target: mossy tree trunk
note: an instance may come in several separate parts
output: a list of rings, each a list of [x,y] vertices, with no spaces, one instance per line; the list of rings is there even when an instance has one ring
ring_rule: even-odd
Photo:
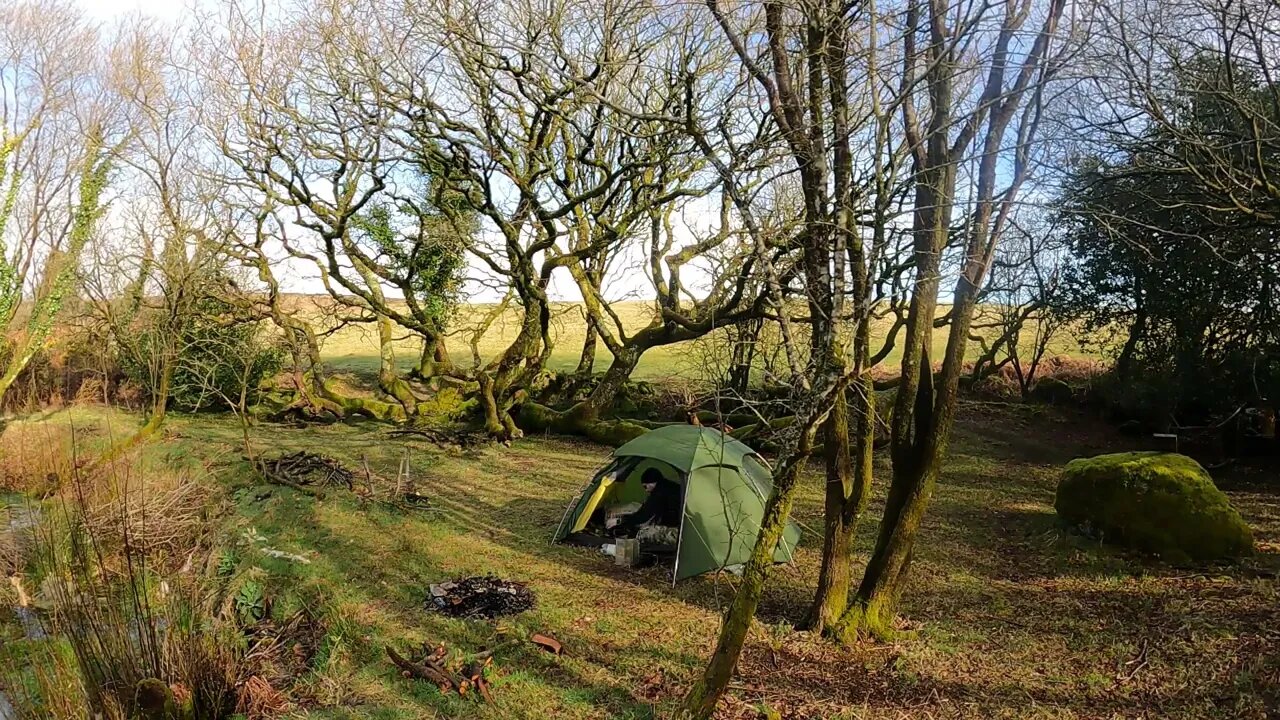
[[[598,419],[614,405],[618,395],[629,379],[646,348],[635,344],[631,344],[622,348],[613,358],[607,371],[586,399],[579,403],[572,412],[577,416],[586,419]]]
[[[378,379],[379,389],[400,404],[406,416],[411,417],[417,414],[418,399],[409,385],[396,371],[393,341],[393,328],[391,320],[384,315],[377,315],[377,324],[379,335],[379,347],[380,361]]]
[[[417,365],[412,371],[412,376],[424,381],[428,381],[441,375],[451,374],[455,370],[444,339],[440,337],[423,335],[422,340],[422,347]]]
[[[847,603],[851,572],[850,561],[855,526],[846,511],[853,484],[853,470],[850,454],[847,400],[847,392],[842,390],[837,397],[825,426],[824,449],[826,476],[824,492],[824,539],[820,571],[813,603],[807,623],[811,629],[821,632],[838,619]]]
[[[78,198],[65,239],[65,245],[52,249],[45,262],[45,271],[23,335],[0,377],[0,404],[18,376],[45,345],[57,316],[61,311],[64,298],[75,283],[79,260],[94,231],[97,219],[102,213],[101,195],[107,184],[110,160],[103,146],[103,137],[100,129],[90,131],[78,177]],[[7,194],[2,211],[4,220],[12,213],[12,197],[16,197],[17,175],[15,171],[11,193]],[[14,288],[13,307],[4,308],[6,315],[15,312],[23,289],[19,286]],[[6,280],[12,272],[6,261],[2,269]]]
[[[535,275],[533,282],[517,281],[517,290],[523,309],[523,318],[520,331],[504,352],[487,367],[477,372],[480,389],[480,401],[486,433],[496,439],[504,442],[524,435],[511,414],[511,407],[526,396],[522,384],[540,371],[552,348],[549,332],[550,310],[544,290],[549,278]],[[525,268],[531,274],[532,268]]]
[[[800,475],[812,450],[815,434],[831,401],[831,393],[820,393],[810,398],[806,409],[798,414],[791,441],[774,476],[774,494],[766,504],[762,518],[760,534],[749,558],[744,566],[737,592],[724,616],[716,647],[704,672],[687,693],[676,718],[702,719],[710,717],[729,684],[757,610],[779,541],[786,526]]]
[[[873,482],[873,457],[875,426],[874,393],[870,391],[870,376],[865,374],[837,398],[827,425],[828,433],[824,449],[827,465],[824,505],[824,543],[818,584],[807,622],[811,630],[831,634],[848,606],[853,568],[854,546],[858,523],[868,503]],[[853,431],[852,442],[848,436],[851,426]]]
[[[740,394],[745,394],[749,388],[752,368],[757,354],[757,348],[764,322],[762,318],[752,318],[737,325],[730,354],[730,364],[727,381],[728,388]]]
[[[940,58],[925,71],[925,86],[931,115],[927,129],[913,128],[924,140],[916,155],[913,244],[917,280],[908,313],[898,393],[891,421],[893,476],[877,541],[858,592],[835,632],[843,638],[891,634],[897,602],[904,588],[919,529],[934,490],[955,417],[959,387],[975,307],[1004,224],[1029,169],[1028,148],[1040,119],[1035,107],[1019,112],[1020,101],[1048,62],[1049,45],[1065,7],[1065,0],[1055,0],[1049,7],[1035,40],[1027,48],[1011,85],[1004,80],[1008,62],[991,62],[983,95],[1000,98],[966,118],[957,117],[952,87],[959,61],[952,48],[934,47]],[[949,329],[941,369],[935,379],[930,358],[941,274],[941,258],[950,241],[956,195],[957,168],[981,126],[985,128],[978,164],[973,209],[964,238],[962,264],[953,290]],[[1015,117],[1022,117],[1017,131],[1018,149],[1008,186],[997,195],[996,180],[1002,175],[999,160],[1009,125]],[[1006,5],[1006,20],[995,39],[998,47],[1007,48],[1027,18]],[[918,17],[921,9],[915,6],[906,22],[910,28],[922,20],[946,32],[945,5],[929,4],[927,18]],[[961,120],[972,130],[953,138],[950,128]]]
[[[265,303],[268,317],[285,334],[293,362],[293,376],[297,398],[280,412],[287,413],[296,410],[318,413],[329,413],[339,418],[357,414],[381,420],[402,420],[406,417],[400,405],[369,398],[358,398],[339,391],[328,379],[316,332],[312,325],[284,307],[278,282],[274,274],[271,260],[258,244],[252,247],[239,258],[255,269],[259,279],[267,288]]]
[[[948,152],[945,133],[932,138],[935,163],[920,174],[916,186],[914,224],[914,250],[919,278],[909,306],[898,392],[891,422],[893,475],[877,542],[856,596],[833,631],[846,642],[864,634],[883,636],[890,631],[894,608],[908,566],[917,528],[929,501],[936,472],[936,449],[944,434],[935,422],[933,376],[929,355],[940,280],[939,266],[940,249],[946,245],[955,185],[955,167],[944,160]],[[953,330],[961,309],[956,307],[952,313]],[[948,93],[946,87],[934,91]]]
[[[418,399],[407,382],[400,377],[395,365],[394,340],[394,328],[391,318],[379,309],[387,306],[379,277],[366,263],[354,255],[351,259],[353,265],[365,283],[372,301],[369,308],[374,313],[376,326],[378,331],[379,362],[378,385],[380,390],[399,404],[406,418],[411,418],[417,414]]]
[[[599,335],[594,318],[589,314],[585,317],[586,331],[578,364],[574,372],[579,375],[590,375],[593,371],[599,340]]]
[[[608,370],[587,398],[562,411],[527,401],[521,413],[521,422],[528,431],[549,431],[563,434],[580,435],[604,444],[615,446],[640,434],[647,429],[640,425],[623,421],[613,421],[603,419],[632,372],[642,352],[641,348],[628,345],[615,354]]]

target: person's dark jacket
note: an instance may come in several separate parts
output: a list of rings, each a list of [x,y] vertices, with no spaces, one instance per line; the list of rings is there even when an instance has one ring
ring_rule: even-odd
[[[620,536],[632,535],[642,525],[647,524],[670,527],[679,527],[682,508],[681,487],[677,484],[664,478],[656,483],[655,487],[638,510],[624,518],[615,528],[616,534]]]

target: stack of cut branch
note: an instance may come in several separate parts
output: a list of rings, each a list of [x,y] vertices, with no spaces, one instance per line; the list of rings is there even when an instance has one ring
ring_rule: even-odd
[[[455,446],[463,450],[467,450],[486,445],[492,442],[491,438],[482,432],[463,430],[440,430],[428,427],[410,427],[392,430],[388,434],[394,436],[414,436],[421,437],[439,446],[446,447]]]
[[[478,697],[487,702],[493,701],[486,671],[492,667],[495,654],[521,645],[528,642],[553,655],[560,656],[563,649],[561,643],[549,635],[537,632],[527,637],[521,633],[515,637],[510,637],[486,650],[471,654],[450,653],[443,643],[432,647],[430,643],[423,643],[417,651],[406,657],[390,646],[386,647],[387,656],[399,668],[404,677],[424,680],[436,684],[442,693],[455,692],[462,696]],[[500,629],[499,635],[508,634]]]
[[[272,483],[287,486],[323,499],[323,493],[315,489],[319,487],[336,486],[352,489],[354,485],[354,474],[335,459],[306,451],[299,451],[274,458],[260,457],[259,467],[265,479]]]
[[[390,646],[386,646],[386,652],[391,661],[400,668],[404,676],[425,680],[436,684],[442,693],[456,692],[461,696],[478,697],[489,703],[493,700],[489,683],[484,674],[486,669],[492,665],[492,650],[450,662],[446,647],[441,644],[432,649],[428,644],[424,644],[417,660],[406,658]]]

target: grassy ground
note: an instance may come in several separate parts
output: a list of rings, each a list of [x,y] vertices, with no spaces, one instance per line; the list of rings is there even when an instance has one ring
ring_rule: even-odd
[[[305,605],[323,621],[325,635],[298,692],[301,715],[313,718],[647,718],[664,716],[704,659],[733,586],[730,577],[703,577],[672,586],[659,570],[629,571],[592,552],[547,542],[569,499],[609,453],[600,446],[545,437],[465,453],[394,435],[377,425],[258,426],[253,441],[272,453],[308,448],[391,478],[406,455],[419,491],[433,498],[431,511],[366,507],[344,490],[319,499],[255,481],[239,458],[239,428],[229,418],[174,418],[165,439],[147,449],[154,461],[207,465],[223,499],[208,523],[241,576],[261,582],[278,615]],[[817,572],[817,537],[807,532],[794,565],[778,568],[722,717],[960,718],[1271,717],[1280,709],[1280,480],[1273,473],[1224,475],[1223,485],[1255,529],[1261,556],[1245,565],[1204,571],[1176,568],[1114,552],[1059,531],[1051,507],[1058,467],[1068,458],[1118,447],[1094,422],[1033,407],[966,404],[920,543],[902,608],[905,633],[895,644],[866,644],[843,651],[790,627],[801,616]],[[523,645],[496,655],[493,706],[441,695],[432,685],[402,678],[383,656],[383,646],[430,642],[475,652],[516,630],[549,632],[565,644],[560,659]],[[501,622],[455,620],[423,609],[428,583],[483,572],[528,582],[539,598],[535,610]],[[820,527],[820,484],[816,475],[806,482],[796,511],[807,528]],[[883,481],[858,539],[865,558],[883,497]],[[47,416],[42,422],[102,423],[102,415]],[[113,414],[115,431],[132,419]],[[306,560],[271,557],[278,550]]]
[[[367,381],[376,377],[379,361],[376,330],[372,325],[353,323],[337,329],[324,340],[322,352],[335,371],[354,374]],[[701,377],[715,342],[685,343],[654,348],[643,355],[634,375],[636,379],[650,380],[674,377]],[[586,328],[581,305],[560,302],[553,307],[552,339],[555,345],[547,366],[555,371],[571,371],[578,365]],[[451,326],[454,334],[447,342],[455,361],[465,364],[471,363],[470,331],[493,307],[485,305],[467,305],[460,309]],[[518,331],[519,316],[517,310],[509,310],[500,316],[477,346],[485,362],[505,349]],[[636,301],[616,303],[615,310],[629,332],[645,326],[652,320],[652,305]],[[407,331],[394,344],[397,365],[405,372],[413,367],[420,354],[421,342]],[[1063,332],[1051,342],[1047,356],[1065,355],[1081,357],[1089,356],[1073,333]],[[313,314],[319,327],[328,327],[320,308],[328,307],[328,300],[315,297],[298,297],[293,300]],[[597,372],[603,372],[612,357],[606,348],[600,343],[594,367]],[[946,338],[945,331],[935,334],[933,358],[941,358]],[[895,369],[900,360],[900,350],[894,349],[884,358],[883,365]],[[975,358],[982,352],[976,343],[970,343],[969,356]],[[977,331],[992,338],[997,331],[989,328]],[[887,320],[880,329],[882,336],[889,328]],[[1029,329],[1026,344],[1031,342]]]

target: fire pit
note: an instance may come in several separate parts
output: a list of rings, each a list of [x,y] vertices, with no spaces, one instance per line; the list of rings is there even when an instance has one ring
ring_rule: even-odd
[[[492,575],[468,577],[430,585],[426,604],[429,609],[454,617],[467,618],[490,618],[516,614],[532,608],[536,598],[524,583],[502,579]]]

